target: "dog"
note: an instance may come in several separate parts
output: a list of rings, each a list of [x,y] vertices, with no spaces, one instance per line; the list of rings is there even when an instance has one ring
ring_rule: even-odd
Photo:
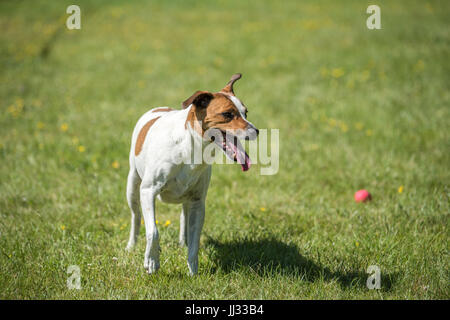
[[[198,256],[200,236],[205,216],[205,201],[211,175],[211,165],[204,162],[180,161],[180,159],[189,159],[194,152],[195,146],[205,147],[214,143],[233,161],[240,163],[244,172],[250,168],[251,161],[238,139],[254,140],[260,131],[247,119],[247,107],[234,95],[233,84],[242,77],[239,73],[233,75],[225,87],[218,92],[198,91],[182,103],[182,109],[176,110],[166,107],[161,107],[150,110],[139,119],[133,131],[129,158],[130,168],[127,181],[127,201],[131,211],[131,227],[127,250],[131,250],[135,245],[138,237],[142,213],[144,220],[147,241],[144,259],[144,267],[149,274],[155,273],[160,267],[159,257],[160,251],[159,238],[155,215],[155,199],[165,202],[182,204],[180,219],[180,245],[188,247],[187,262],[190,276],[198,273]],[[210,135],[210,131],[215,131],[216,135]]]

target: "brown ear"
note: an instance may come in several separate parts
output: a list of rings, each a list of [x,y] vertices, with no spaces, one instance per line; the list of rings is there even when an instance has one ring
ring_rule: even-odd
[[[193,99],[193,104],[199,109],[206,109],[208,106],[211,100],[214,98],[212,94],[208,92],[204,92],[196,96],[194,100]]]
[[[204,93],[210,93],[207,91],[196,91],[193,95],[186,99],[181,105],[183,108],[184,109],[185,109],[191,105],[197,97]]]
[[[235,95],[234,94],[233,87],[234,82],[240,79],[243,76],[239,73],[237,73],[233,75],[230,80],[227,84],[221,91],[222,92]]]

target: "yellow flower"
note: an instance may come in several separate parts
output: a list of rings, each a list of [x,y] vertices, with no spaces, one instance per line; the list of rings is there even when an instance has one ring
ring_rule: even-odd
[[[17,107],[21,109],[24,105],[24,100],[21,98],[17,98],[15,102],[17,106]]]
[[[366,131],[366,135],[368,136],[372,136],[373,132],[373,131],[369,129],[367,130]]]
[[[37,124],[37,128],[39,129],[43,129],[45,125],[44,123],[39,121]]]
[[[315,105],[317,103],[317,99],[314,97],[309,97],[308,96],[307,101],[310,105]]]
[[[305,28],[307,30],[315,30],[319,28],[320,26],[319,22],[315,20],[305,20],[307,21],[303,21],[302,24],[303,28]]]
[[[114,161],[112,164],[112,166],[114,169],[118,169],[120,166],[120,165],[118,161]]]
[[[136,52],[137,51],[140,49],[141,45],[138,43],[134,43],[131,45],[131,49]]]
[[[9,113],[15,118],[19,117],[23,109],[23,102],[21,102],[20,101],[24,101],[22,100],[16,100],[16,102],[16,104],[10,105],[7,110],[8,114]],[[19,101],[19,104],[18,102],[17,101]]]
[[[402,193],[404,189],[404,186],[403,185],[398,188],[398,193]]]
[[[353,79],[349,79],[346,84],[346,87],[350,89],[353,89],[355,85],[355,81]]]
[[[81,153],[85,152],[86,148],[82,145],[81,145],[79,146],[78,147],[78,151]]]
[[[64,123],[60,126],[60,130],[64,132],[66,132],[68,129],[68,125],[65,123]]]
[[[154,222],[157,224],[159,224],[159,221],[157,220]]]
[[[368,70],[364,70],[361,74],[361,81],[365,82],[366,81],[370,78],[370,71]]]
[[[165,224],[163,225],[166,227],[170,225],[171,223],[171,221],[170,220],[166,220]]]
[[[342,132],[346,132],[348,131],[348,127],[345,123],[341,123],[340,126],[340,128]]]
[[[206,68],[202,66],[198,68],[197,69],[197,73],[201,75],[205,74],[207,72],[207,68]]]
[[[145,87],[145,82],[141,80],[138,82],[138,87],[142,89]]]
[[[141,219],[141,225],[144,225],[144,221],[145,220]]]
[[[361,130],[363,129],[363,124],[361,122],[357,122],[356,124],[355,122],[355,128],[360,131]]]
[[[259,64],[262,67],[266,67],[272,64],[274,60],[274,58],[272,55],[271,57],[265,58],[262,59]]]
[[[12,114],[15,113],[16,109],[15,105],[10,105],[7,109],[8,112]]]
[[[65,225],[61,225],[60,229],[61,227],[61,231],[62,229],[63,231],[67,228],[66,227]]]
[[[357,247],[359,247],[359,242],[356,242],[355,245]]]
[[[331,73],[331,74],[334,78],[338,78],[343,76],[345,72],[344,71],[342,68],[334,68]]]
[[[34,99],[32,103],[32,105],[36,107],[40,107],[42,106],[42,102],[40,100],[36,99]]]
[[[328,120],[328,124],[332,127],[336,126],[337,122],[335,119],[331,118]]]
[[[425,65],[423,60],[418,60],[415,66],[414,65],[414,69],[417,71],[420,71],[424,69]]]
[[[214,60],[214,64],[217,66],[222,66],[223,64],[223,59],[219,57],[218,57]]]
[[[72,138],[72,142],[74,145],[78,145],[79,141],[80,140],[76,137],[74,137]]]
[[[260,210],[260,211],[265,212],[266,210],[266,208],[265,207],[261,207]]]

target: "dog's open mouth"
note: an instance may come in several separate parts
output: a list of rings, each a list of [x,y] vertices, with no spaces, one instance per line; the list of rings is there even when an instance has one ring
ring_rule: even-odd
[[[218,146],[222,148],[222,149],[228,158],[240,164],[242,168],[242,171],[247,171],[251,165],[251,161],[248,155],[236,136],[230,134],[226,134],[221,130],[222,136],[221,141],[217,141],[220,139],[214,139],[214,141]]]

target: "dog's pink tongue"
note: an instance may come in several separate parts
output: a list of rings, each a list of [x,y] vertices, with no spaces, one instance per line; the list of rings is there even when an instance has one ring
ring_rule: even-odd
[[[239,164],[240,162],[242,169],[242,171],[248,171],[251,165],[251,161],[249,157],[245,151],[243,150],[239,150],[237,154],[237,160]]]
[[[242,171],[245,171],[249,170],[249,169],[251,165],[251,161],[249,157],[245,151],[244,150],[245,158],[243,163],[241,163]]]
[[[243,171],[248,171],[251,165],[251,161],[248,155],[240,144],[238,140],[237,143],[237,145],[232,145],[233,150],[236,154],[236,158],[238,163],[241,164],[242,170]]]

